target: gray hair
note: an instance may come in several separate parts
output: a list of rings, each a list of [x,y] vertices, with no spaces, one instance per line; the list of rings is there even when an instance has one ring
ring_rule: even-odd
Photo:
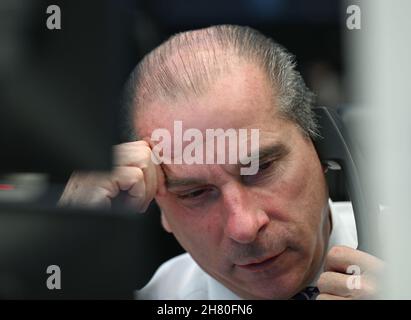
[[[318,125],[313,111],[314,95],[306,86],[299,72],[295,69],[296,65],[294,57],[285,48],[256,30],[249,27],[230,25],[220,25],[203,29],[179,33],[173,36],[143,58],[133,71],[126,87],[124,106],[125,110],[124,116],[126,121],[125,134],[129,139],[135,140],[137,136],[134,129],[133,120],[137,113],[147,102],[159,99],[167,101],[187,98],[191,96],[198,96],[205,93],[209,87],[223,72],[227,72],[228,66],[235,61],[244,61],[253,63],[265,71],[273,87],[273,92],[277,92],[278,110],[280,115],[296,124],[306,136],[314,139],[318,137]]]

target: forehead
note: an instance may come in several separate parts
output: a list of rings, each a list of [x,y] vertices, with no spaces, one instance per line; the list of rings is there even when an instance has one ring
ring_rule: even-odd
[[[244,128],[263,128],[270,125],[276,117],[276,93],[264,72],[254,65],[245,64],[240,66],[231,67],[228,73],[221,77],[208,89],[206,94],[198,97],[193,96],[183,101],[172,101],[165,99],[159,99],[143,107],[134,121],[135,126],[141,138],[150,136],[154,129],[164,128],[172,132],[174,127],[174,121],[182,121],[184,130],[190,128],[196,128],[203,132],[207,129],[220,128],[226,129],[231,128],[237,129]]]
[[[195,184],[200,184],[212,180],[218,181],[219,180],[224,180],[227,174],[236,176],[241,173],[240,168],[242,167],[240,163],[234,164],[229,164],[198,164],[194,165],[180,164],[162,164],[162,167],[165,173],[166,183],[167,187],[176,187]],[[281,158],[287,155],[291,150],[291,146],[286,143],[284,139],[265,139],[265,141],[259,145],[259,150],[258,161],[267,161]]]

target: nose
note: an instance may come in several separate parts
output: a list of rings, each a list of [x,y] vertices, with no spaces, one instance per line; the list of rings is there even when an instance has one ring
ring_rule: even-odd
[[[226,236],[239,243],[244,244],[251,243],[257,238],[258,234],[269,222],[269,218],[265,212],[259,208],[258,204],[252,196],[251,191],[248,190],[240,184],[236,184],[228,187],[223,193],[223,202],[225,219],[225,227],[224,231]]]

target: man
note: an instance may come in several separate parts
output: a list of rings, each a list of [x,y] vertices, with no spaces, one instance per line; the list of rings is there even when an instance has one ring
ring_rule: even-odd
[[[133,73],[128,85],[130,130],[136,141],[115,146],[115,168],[111,175],[73,174],[61,199],[61,204],[74,204],[110,206],[111,201],[121,191],[127,191],[129,204],[143,212],[154,197],[162,211],[161,217],[164,228],[173,234],[188,253],[168,261],[158,270],[149,284],[137,294],[140,299],[288,299],[294,297],[312,297],[315,290],[303,291],[307,287],[319,287],[318,299],[344,299],[373,297],[375,293],[375,278],[381,267],[381,261],[356,249],[356,233],[350,205],[338,206],[329,201],[325,175],[326,167],[322,166],[311,141],[317,137],[318,129],[311,109],[313,102],[312,95],[301,78],[289,53],[282,47],[251,28],[235,26],[216,26],[205,29],[181,33],[171,38],[145,57]],[[152,158],[152,151],[160,142],[152,137],[158,127],[174,134],[176,121],[181,121],[183,129],[194,128],[205,136],[208,129],[219,128],[226,130],[259,129],[259,140],[258,155],[259,164],[258,173],[242,176],[240,163],[200,163],[190,164],[178,160],[176,141],[155,155],[171,154],[172,161],[158,165]],[[353,275],[347,274],[350,266],[358,267],[361,273],[356,279],[361,284],[352,286]],[[246,140],[248,146],[251,138],[248,134]]]

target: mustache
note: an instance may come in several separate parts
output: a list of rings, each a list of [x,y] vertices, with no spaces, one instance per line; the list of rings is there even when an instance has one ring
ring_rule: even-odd
[[[228,250],[230,260],[234,262],[240,262],[247,261],[250,259],[260,259],[265,258],[268,256],[280,253],[286,246],[286,242],[284,240],[277,237],[266,237],[262,238],[257,238],[254,242],[247,244],[241,244],[236,242],[232,242],[230,250]]]

